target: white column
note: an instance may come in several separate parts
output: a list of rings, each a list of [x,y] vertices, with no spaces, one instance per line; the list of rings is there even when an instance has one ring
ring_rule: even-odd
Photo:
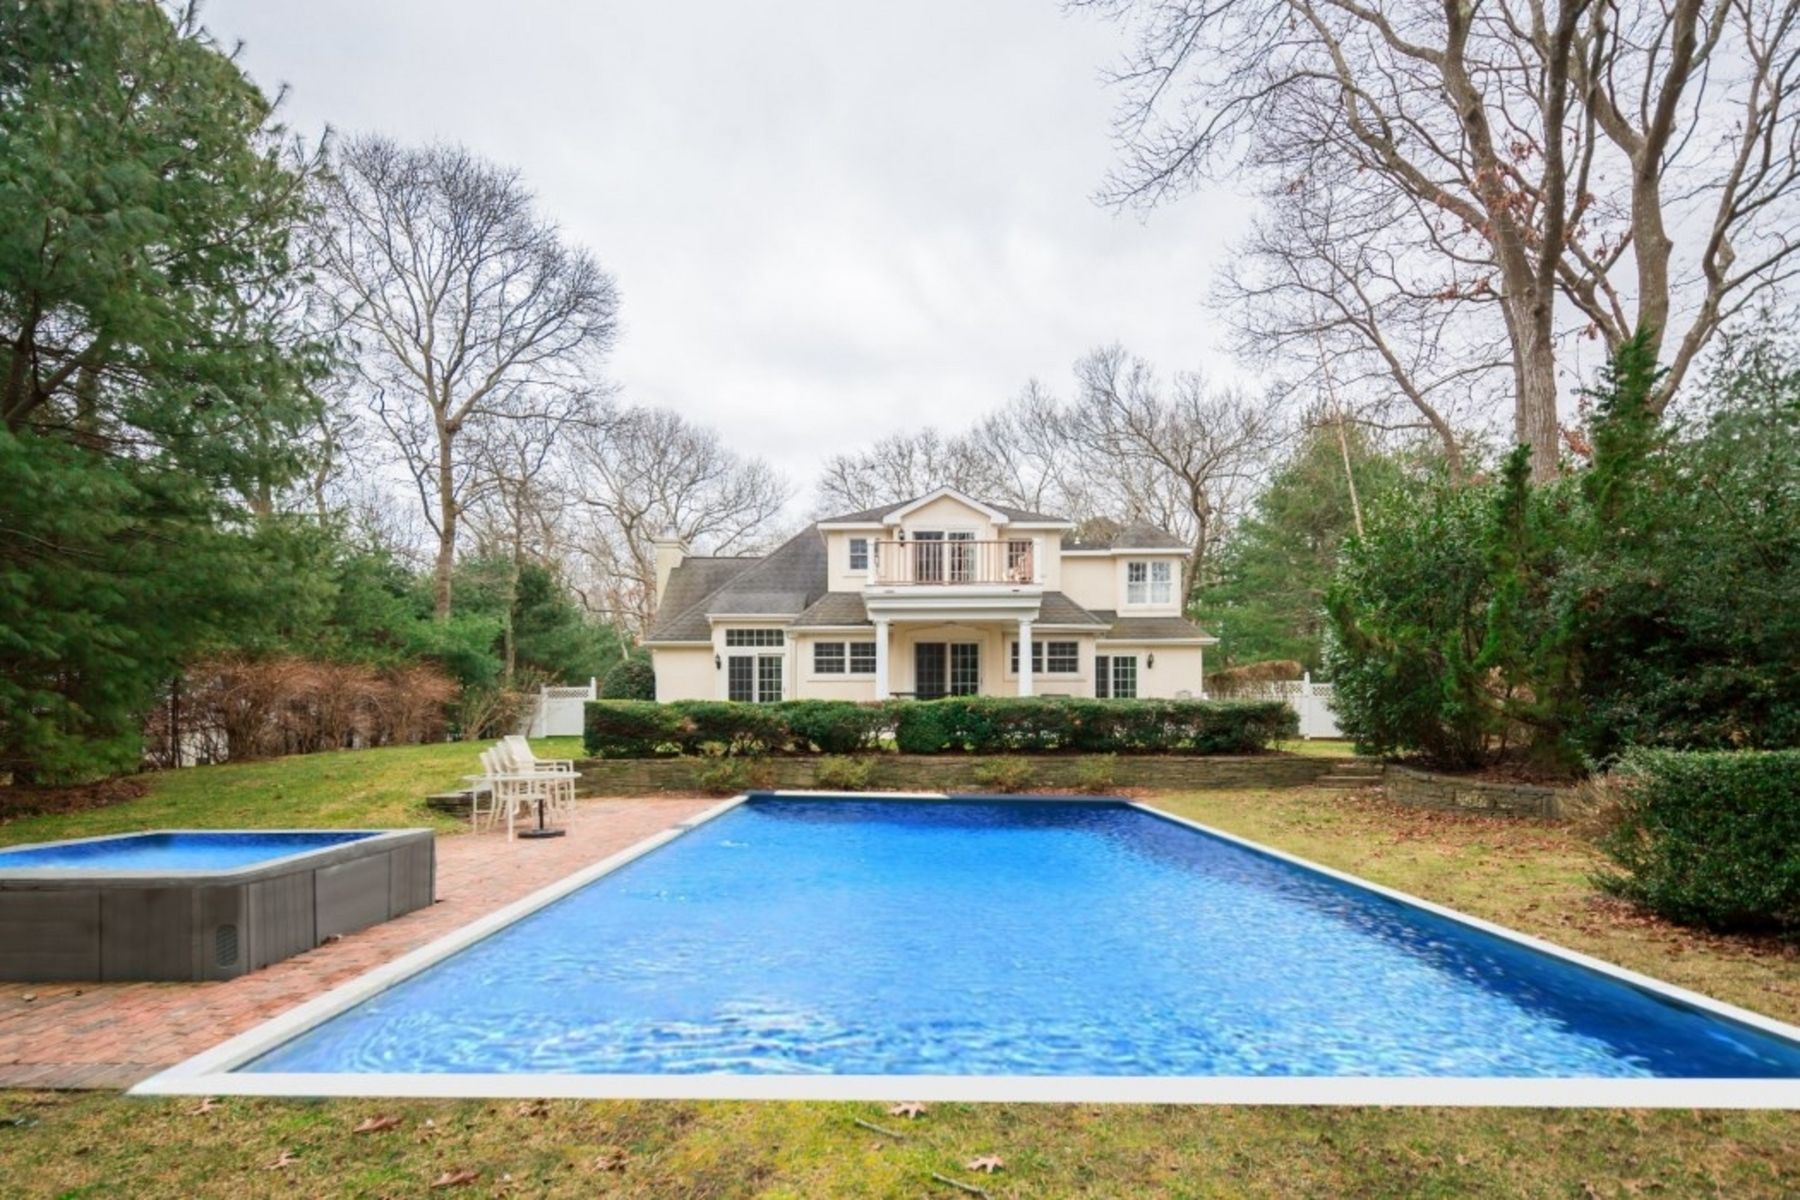
[[[1020,618],[1018,625],[1019,649],[1019,661],[1017,673],[1018,696],[1033,696],[1032,625],[1030,619]]]
[[[889,621],[877,618],[874,622],[875,636],[875,699],[880,700],[890,699],[889,644]]]

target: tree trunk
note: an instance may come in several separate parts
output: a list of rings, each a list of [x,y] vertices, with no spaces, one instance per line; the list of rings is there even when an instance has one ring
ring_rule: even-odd
[[[439,469],[438,476],[439,510],[439,546],[435,565],[434,588],[434,615],[438,621],[448,621],[452,611],[452,581],[458,514],[454,487],[452,449],[454,432],[441,423],[439,429]]]
[[[1548,319],[1533,313],[1520,326],[1514,340],[1519,391],[1515,412],[1515,442],[1531,447],[1531,481],[1541,483],[1556,479],[1560,473],[1559,460],[1560,448],[1554,349]]]

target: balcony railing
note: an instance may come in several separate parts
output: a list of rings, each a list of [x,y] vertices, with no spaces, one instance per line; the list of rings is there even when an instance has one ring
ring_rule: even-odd
[[[1033,539],[983,540],[950,539],[946,540],[916,539],[905,541],[882,541],[874,543],[869,582],[878,585],[967,585],[1040,584],[1038,545]]]

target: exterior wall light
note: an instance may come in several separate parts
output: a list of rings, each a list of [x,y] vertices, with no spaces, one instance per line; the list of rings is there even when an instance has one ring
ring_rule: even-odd
[[[1155,656],[1153,651],[1147,655],[1146,664],[1146,669],[1153,669],[1155,662]]]
[[[715,653],[714,658],[715,670],[722,669],[722,659],[719,654]]]

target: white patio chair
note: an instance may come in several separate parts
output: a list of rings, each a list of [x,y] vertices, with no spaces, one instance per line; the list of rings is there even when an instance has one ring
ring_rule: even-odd
[[[532,755],[528,744],[523,737],[509,736],[492,750],[511,789],[528,797],[527,809],[541,796],[545,803],[546,819],[555,818],[565,823],[572,820],[575,810],[575,791],[579,781],[572,760],[539,760]]]

